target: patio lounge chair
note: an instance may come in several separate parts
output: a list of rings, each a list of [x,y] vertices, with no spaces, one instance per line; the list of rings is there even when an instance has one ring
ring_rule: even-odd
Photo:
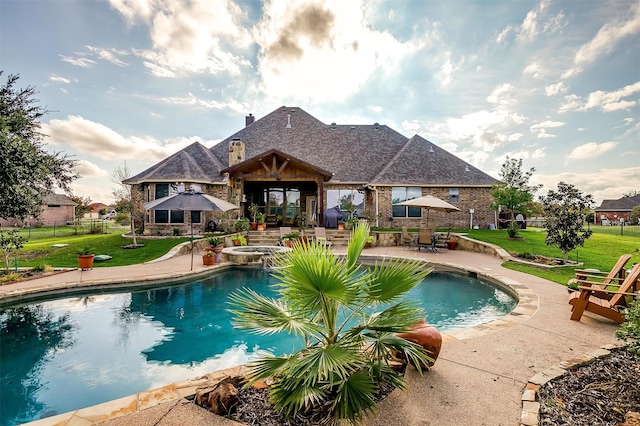
[[[437,251],[436,246],[436,237],[431,229],[420,229],[418,239],[418,252],[423,248],[427,249],[433,252]]]
[[[328,247],[332,246],[332,242],[327,238],[326,233],[326,229],[323,227],[315,227],[314,230],[314,239]]]
[[[416,245],[417,241],[417,236],[413,235],[408,232],[407,227],[402,227],[402,232],[400,241],[401,245],[405,246],[406,247],[413,247]]]
[[[625,254],[620,256],[620,257],[611,270],[605,277],[605,272],[594,270],[575,270],[576,277],[568,281],[568,285],[577,284],[580,280],[585,281],[602,281],[599,288],[605,288],[608,284],[617,279],[619,279],[618,283],[623,280],[625,275],[625,271],[624,266],[633,255]]]
[[[603,282],[593,282],[585,280],[579,280],[579,291],[572,294],[568,303],[574,306],[572,308],[571,320],[579,321],[585,310],[612,320],[618,323],[624,322],[624,309],[626,306],[626,298],[629,297],[633,298],[637,296],[640,274],[640,263],[635,265],[631,271],[620,285],[610,283],[603,289]]]

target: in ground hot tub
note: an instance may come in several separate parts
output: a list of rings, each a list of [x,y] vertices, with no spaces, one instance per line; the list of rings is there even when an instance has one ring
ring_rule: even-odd
[[[290,248],[282,246],[234,246],[224,248],[222,252],[226,257],[227,260],[234,264],[240,264],[240,265],[266,261],[265,257],[271,256],[275,254],[281,254],[292,250]]]

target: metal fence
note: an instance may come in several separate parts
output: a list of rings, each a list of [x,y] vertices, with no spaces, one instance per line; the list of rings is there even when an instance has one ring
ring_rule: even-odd
[[[99,234],[105,234],[125,232],[130,228],[118,224],[112,221],[97,219],[85,220],[70,225],[65,223],[55,224],[49,226],[33,227],[26,226],[21,228],[14,228],[2,227],[0,230],[18,229],[21,236],[28,240],[33,240],[49,238],[62,237],[76,235]]]

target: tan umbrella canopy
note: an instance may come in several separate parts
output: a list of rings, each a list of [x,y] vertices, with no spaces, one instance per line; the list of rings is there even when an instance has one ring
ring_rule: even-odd
[[[448,213],[461,210],[457,207],[452,205],[436,197],[430,195],[426,195],[421,197],[408,200],[403,202],[397,203],[394,205],[401,205],[406,206],[419,207],[427,209],[427,215],[426,224],[428,227],[429,211],[431,210],[442,211]]]
[[[148,202],[143,205],[146,210],[168,210],[191,211],[219,211],[224,212],[229,210],[238,209],[239,207],[224,200],[192,190],[182,192]],[[193,269],[193,224],[190,220],[191,224],[191,269]]]

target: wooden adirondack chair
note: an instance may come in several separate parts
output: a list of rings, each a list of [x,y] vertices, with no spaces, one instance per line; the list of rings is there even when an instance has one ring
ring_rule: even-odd
[[[609,271],[605,277],[604,272],[589,270],[575,270],[576,277],[570,280],[568,284],[577,284],[581,281],[603,281],[599,285],[600,288],[606,288],[607,285],[613,282],[615,284],[619,283],[624,280],[625,272],[624,266],[633,255],[625,254],[620,256],[620,257],[610,271]],[[598,285],[597,283],[592,285]]]
[[[626,306],[626,297],[637,297],[640,275],[640,263],[635,265],[631,271],[620,284],[609,283],[605,288],[602,281],[598,282],[583,280],[579,281],[579,291],[572,294],[568,303],[574,306],[572,308],[571,320],[579,321],[585,310],[612,320],[618,323],[624,322],[624,314],[623,310]]]

